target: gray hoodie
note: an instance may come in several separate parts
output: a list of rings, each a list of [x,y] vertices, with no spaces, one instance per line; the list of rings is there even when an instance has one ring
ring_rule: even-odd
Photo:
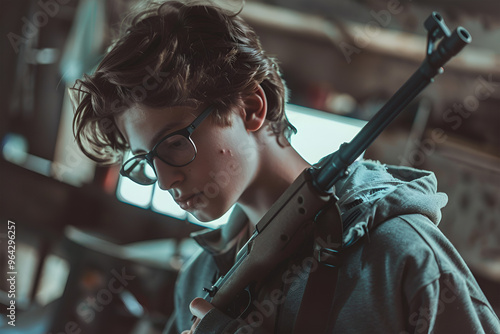
[[[437,227],[441,217],[441,208],[447,203],[447,195],[437,192],[437,183],[433,173],[404,167],[385,166],[375,162],[363,161],[352,164],[348,176],[335,185],[342,217],[343,237],[342,265],[339,270],[332,310],[323,314],[333,322],[333,333],[500,333],[500,322],[461,257]],[[211,310],[200,323],[195,333],[292,333],[310,268],[310,253],[303,249],[273,271],[258,290],[244,320],[231,318],[219,310]],[[246,218],[240,210],[235,210],[228,224],[221,229],[197,233],[194,237],[202,248],[185,266],[180,274],[175,293],[176,311],[165,333],[178,333],[191,327],[191,316],[188,305],[193,298],[205,296],[202,287],[210,287],[220,275],[225,274],[234,261],[237,245],[242,243],[236,237],[246,226]],[[333,284],[324,284],[324,290],[335,288]],[[310,312],[320,312],[312,304]]]

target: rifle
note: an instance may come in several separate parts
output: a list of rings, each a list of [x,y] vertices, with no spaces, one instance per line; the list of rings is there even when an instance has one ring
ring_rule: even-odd
[[[471,36],[465,28],[459,26],[451,33],[439,13],[433,12],[425,21],[424,26],[427,31],[427,53],[425,59],[417,70],[349,143],[343,143],[337,151],[323,158],[314,166],[304,170],[257,224],[254,232],[247,242],[238,253],[236,262],[230,270],[211,287],[204,289],[208,294],[204,297],[220,310],[226,310],[236,297],[246,290],[250,285],[263,279],[275,267],[294,253],[305,240],[307,233],[303,233],[314,225],[319,212],[333,204],[336,206],[337,199],[333,187],[335,183],[348,174],[348,168],[404,108],[431,82],[436,75],[443,72],[442,66],[471,42]],[[328,253],[336,250],[326,249]]]

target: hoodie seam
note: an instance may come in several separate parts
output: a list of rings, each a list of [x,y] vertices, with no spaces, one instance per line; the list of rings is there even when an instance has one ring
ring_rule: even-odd
[[[432,255],[437,265],[438,269],[438,274],[428,281],[429,282],[424,283],[415,290],[414,296],[410,299],[410,303],[419,295],[424,288],[435,282],[440,279],[443,275],[448,274],[453,274],[453,272],[446,270],[444,270],[442,264],[433,248],[428,241],[422,234],[418,229],[416,229],[406,216],[411,216],[418,215],[422,217],[430,223],[432,224],[432,221],[426,216],[422,214],[410,214],[408,215],[403,215],[398,217],[414,230],[425,243],[430,251],[432,252]]]
[[[424,289],[438,281],[439,281],[444,277],[448,275],[450,276],[454,276],[454,273],[451,271],[446,271],[442,272],[440,271],[438,275],[431,279],[430,281],[423,284],[417,288],[413,297],[409,300],[409,304],[413,303],[416,298],[421,294]]]
[[[435,226],[429,218],[425,215],[420,213],[415,213],[417,214],[412,214],[399,216],[399,218],[406,222],[420,237],[425,243],[428,247],[430,251],[431,251],[440,271],[438,272],[442,273],[446,272],[443,268],[442,264],[434,249],[429,242],[426,237],[424,237],[420,231],[414,227],[412,223],[407,219],[406,220],[405,216],[418,215],[424,218],[429,223],[433,225],[431,226]]]
[[[410,225],[412,229],[416,231],[429,247],[432,251],[433,256],[438,264],[439,271],[439,275],[428,283],[424,284],[416,290],[416,293],[410,301],[411,303],[415,297],[419,294],[422,289],[426,287],[445,276],[448,275],[451,277],[455,277],[463,279],[457,276],[456,276],[454,271],[446,270],[443,269],[441,263],[438,258],[435,251],[430,245],[425,237],[424,238],[420,232],[406,219],[401,215],[400,218],[405,221],[409,225]],[[480,299],[473,295],[469,294],[469,297],[473,300],[480,303],[485,306],[494,314],[496,314],[489,304],[484,300]],[[424,215],[420,214],[421,215],[432,223],[429,218]],[[467,280],[463,281],[467,283]]]

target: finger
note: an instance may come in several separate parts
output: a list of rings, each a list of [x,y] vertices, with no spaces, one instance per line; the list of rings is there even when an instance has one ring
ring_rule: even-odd
[[[191,313],[199,319],[202,319],[210,310],[214,308],[214,306],[207,301],[201,298],[195,298],[190,304],[190,309]]]
[[[190,334],[194,333],[194,332],[200,321],[200,319],[196,318],[191,328],[189,329],[191,330],[185,330],[180,333],[182,334]]]
[[[199,324],[201,320],[198,318],[197,317],[193,324],[191,328],[191,332],[189,333],[194,333],[195,330],[198,325]]]

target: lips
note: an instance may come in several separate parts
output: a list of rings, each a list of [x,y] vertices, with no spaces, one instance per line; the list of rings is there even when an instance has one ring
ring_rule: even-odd
[[[184,196],[173,200],[180,206],[181,209],[186,210],[195,206],[195,201],[197,196],[202,194],[200,193],[196,193],[198,194],[193,194],[188,196]]]

